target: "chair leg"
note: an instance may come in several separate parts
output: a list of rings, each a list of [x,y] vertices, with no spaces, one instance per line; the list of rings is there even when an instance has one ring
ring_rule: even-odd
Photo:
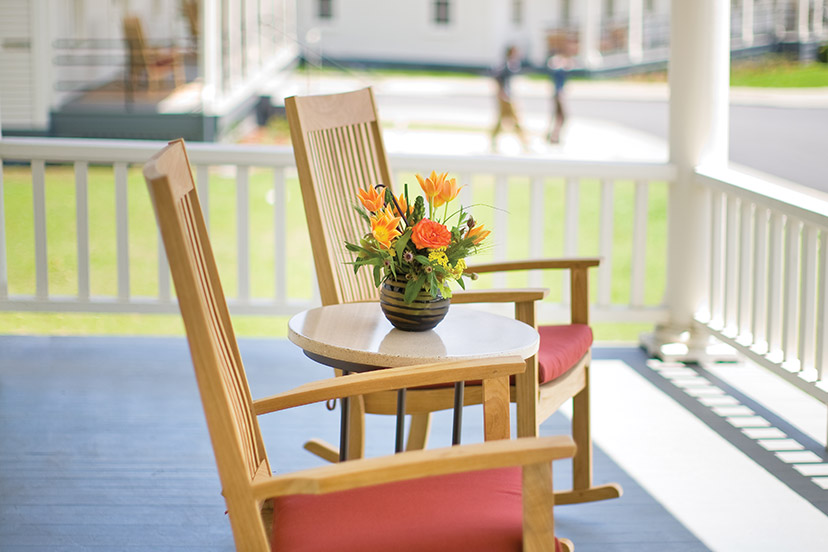
[[[426,413],[411,414],[411,419],[408,438],[405,451],[416,450],[421,450],[426,447],[428,438],[430,432],[431,416],[427,411]]]
[[[348,434],[349,448],[348,459],[355,459],[364,457],[365,427],[365,406],[362,396],[359,396],[350,398],[349,436]],[[302,446],[308,451],[323,459],[333,463],[339,462],[339,448],[319,439],[311,439]]]
[[[356,459],[364,457],[365,432],[365,404],[362,395],[350,398],[350,419],[349,423],[350,427],[349,438],[349,448],[347,456],[349,460]]]
[[[339,453],[338,448],[320,439],[311,439],[303,445],[304,449],[321,458],[331,463],[335,463],[339,462]]]
[[[577,449],[572,461],[573,481],[573,487],[570,491],[555,492],[555,504],[568,504],[588,502],[620,497],[623,489],[616,483],[594,486],[592,481],[593,465],[590,413],[589,366],[586,366],[586,385],[573,399],[572,433]]]
[[[567,539],[559,539],[559,543],[561,544],[562,552],[574,552],[574,546],[571,540]]]

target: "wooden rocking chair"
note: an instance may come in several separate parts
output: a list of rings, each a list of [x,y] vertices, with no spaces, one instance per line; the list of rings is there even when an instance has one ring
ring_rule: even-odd
[[[123,20],[124,37],[127,44],[128,54],[127,84],[130,90],[136,90],[142,78],[146,79],[148,89],[152,90],[158,88],[165,79],[172,76],[175,88],[185,81],[182,54],[171,48],[157,48],[148,46],[145,37],[141,20],[135,16],[126,16]]]
[[[343,245],[346,240],[352,242],[365,233],[364,224],[353,212],[357,189],[369,189],[381,183],[391,187],[392,179],[386,155],[372,89],[339,94],[286,98],[286,110],[301,187],[321,297],[323,304],[378,300],[378,292],[367,270],[354,274],[351,255]],[[578,450],[573,461],[573,489],[556,494],[556,503],[576,503],[619,497],[622,489],[616,484],[594,486],[592,479],[592,450],[589,416],[589,367],[591,356],[592,332],[588,324],[587,269],[599,265],[599,259],[552,259],[490,264],[468,268],[474,272],[490,272],[504,270],[569,269],[571,282],[571,324],[540,327],[541,341],[538,357],[528,360],[526,373],[516,375],[511,398],[517,403],[517,437],[538,436],[539,425],[570,398],[575,398],[572,431]],[[427,439],[431,412],[453,407],[451,389],[408,390],[407,413],[412,415],[407,450],[423,448]],[[514,303],[516,318],[536,328],[535,301],[544,298],[547,290],[482,290],[454,292],[451,303],[492,302]],[[395,396],[387,394],[365,395],[361,401],[352,401],[352,435],[348,458],[361,456],[364,433],[364,413],[395,414]],[[311,439],[305,448],[335,462],[339,454],[326,443]],[[480,403],[480,389],[468,385],[464,404]]]
[[[502,378],[524,370],[524,362],[518,358],[389,369],[314,382],[274,396],[252,400],[183,142],[174,141],[146,162],[144,171],[173,278],[236,546],[238,551],[251,552],[306,550],[372,551],[551,551],[572,550],[571,542],[554,538],[551,460],[572,456],[576,447],[569,436],[492,441],[437,450],[405,452],[394,456],[355,460],[282,475],[273,475],[256,416],[328,399],[407,387],[422,379],[423,370],[429,371],[435,384],[471,379]],[[498,414],[508,418],[508,402],[486,404],[484,408],[499,408]]]

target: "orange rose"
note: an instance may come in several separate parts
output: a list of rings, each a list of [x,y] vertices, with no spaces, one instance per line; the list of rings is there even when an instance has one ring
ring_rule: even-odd
[[[411,238],[413,242],[418,249],[429,248],[436,248],[448,246],[451,240],[451,233],[444,225],[433,221],[429,219],[423,219],[413,227]]]

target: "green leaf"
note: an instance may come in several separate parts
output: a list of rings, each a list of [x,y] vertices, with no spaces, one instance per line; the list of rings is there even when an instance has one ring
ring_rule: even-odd
[[[366,223],[370,225],[370,218],[363,208],[359,206],[355,205],[353,207],[354,209]]]
[[[428,274],[429,290],[432,298],[436,298],[439,290],[439,283],[434,272]]]
[[[401,260],[405,249],[409,242],[411,234],[411,229],[407,229],[402,235],[397,238],[395,245],[395,249],[397,257]]]
[[[416,279],[408,281],[405,288],[404,299],[405,303],[410,304],[416,297],[419,292],[422,288],[425,281],[425,274],[420,274]]]
[[[382,280],[381,269],[381,265],[378,264],[374,266],[373,275],[375,286],[378,287],[380,286]]]
[[[422,255],[415,255],[415,260],[417,260],[420,264],[425,265],[431,265],[431,264],[428,258]]]

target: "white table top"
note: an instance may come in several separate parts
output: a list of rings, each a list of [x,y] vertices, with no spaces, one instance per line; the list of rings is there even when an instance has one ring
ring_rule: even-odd
[[[394,367],[451,360],[469,360],[509,355],[517,355],[526,359],[538,351],[539,337],[537,331],[527,324],[503,316],[452,304],[445,319],[435,329],[422,332],[402,331],[393,327],[385,318],[378,302],[333,305],[315,308],[296,315],[289,320],[289,339],[310,355],[341,362],[381,367]]]

